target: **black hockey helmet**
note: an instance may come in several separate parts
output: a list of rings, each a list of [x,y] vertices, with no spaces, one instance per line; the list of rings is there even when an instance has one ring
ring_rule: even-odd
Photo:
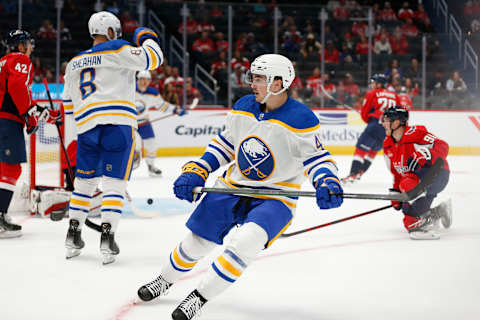
[[[9,31],[5,39],[5,44],[8,50],[13,51],[18,51],[18,44],[22,43],[26,48],[28,40],[32,43],[32,47],[33,45],[33,38],[31,34],[27,31],[18,29],[16,30]]]
[[[375,74],[370,78],[371,82],[375,82],[375,83],[379,82],[380,83],[385,87],[388,81],[384,74]]]
[[[407,122],[409,117],[409,113],[408,110],[401,106],[397,106],[393,107],[390,107],[386,109],[383,115],[383,118],[387,118],[391,121],[400,120],[400,121],[402,125],[406,125]]]

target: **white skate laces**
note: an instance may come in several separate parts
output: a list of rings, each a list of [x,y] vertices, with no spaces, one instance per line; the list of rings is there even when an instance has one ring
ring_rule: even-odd
[[[166,295],[171,285],[165,280],[160,276],[159,277],[152,281],[146,285],[145,286],[149,291],[152,295],[154,299],[155,298],[162,295]]]
[[[200,311],[204,303],[201,299],[199,295],[196,294],[196,291],[193,291],[178,307],[178,309],[182,311],[187,317],[188,320],[193,319],[198,317],[201,315],[201,311]]]

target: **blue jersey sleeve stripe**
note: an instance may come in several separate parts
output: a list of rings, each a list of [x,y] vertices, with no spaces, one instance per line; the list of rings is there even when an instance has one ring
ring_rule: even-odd
[[[306,166],[311,163],[317,160],[326,156],[329,156],[330,154],[329,152],[325,152],[324,154],[312,157],[308,159],[303,162],[303,165]]]
[[[230,162],[231,160],[221,149],[211,144],[210,144],[207,146],[215,150],[220,153],[227,162]]]
[[[150,62],[149,63],[149,58],[148,54],[144,48],[142,47],[143,50],[145,54],[147,61],[147,68],[146,66],[145,70],[149,70]]]
[[[216,156],[210,152],[206,151],[202,156],[201,159],[207,162],[209,165],[212,171],[212,172],[216,170],[220,167],[220,164]]]
[[[131,113],[136,116],[137,116],[137,112],[133,108],[124,106],[103,106],[105,107],[100,107],[91,109],[86,112],[75,118],[76,122],[95,112],[109,110],[122,110],[127,111]]]
[[[218,136],[227,146],[233,150],[234,150],[234,148],[233,144],[232,144],[225,138],[220,134],[222,133],[219,133]]]
[[[310,174],[313,170],[319,166],[324,164],[326,163],[330,163],[334,165],[336,169],[336,166],[334,162],[330,160],[324,160],[326,161],[322,161],[312,166],[307,172],[308,175],[310,175]]]

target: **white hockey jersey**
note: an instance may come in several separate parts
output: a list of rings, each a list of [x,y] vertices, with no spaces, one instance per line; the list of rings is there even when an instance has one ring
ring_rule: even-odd
[[[166,102],[160,94],[156,89],[151,87],[147,87],[145,91],[141,91],[137,85],[135,96],[135,104],[137,108],[137,114],[138,124],[140,125],[146,122],[150,119],[149,115],[151,111],[156,111],[164,113],[173,113],[177,106]]]
[[[63,95],[64,105],[73,104],[75,121],[78,135],[85,132],[100,124],[113,124],[137,126],[137,113],[135,103],[135,91],[136,85],[135,72],[139,70],[153,70],[163,63],[163,54],[157,43],[153,40],[147,38],[140,47],[135,47],[125,40],[115,40],[104,42],[78,54],[68,64],[66,69],[64,93]]]
[[[299,191],[307,175],[312,183],[325,173],[327,168],[336,178],[338,169],[329,152],[323,148],[320,138],[319,121],[309,107],[295,100],[289,98],[283,106],[271,112],[263,113],[260,109],[260,103],[256,102],[254,95],[247,95],[236,102],[232,110],[227,117],[225,130],[212,139],[200,161],[210,169],[230,163],[227,170],[217,179],[216,186],[224,188],[256,188],[280,190]],[[258,195],[253,197],[280,200],[293,211],[296,207],[297,197],[266,196]]]

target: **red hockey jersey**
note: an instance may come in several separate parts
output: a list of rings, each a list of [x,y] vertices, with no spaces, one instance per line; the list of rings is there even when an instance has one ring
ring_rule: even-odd
[[[387,108],[396,106],[400,105],[400,101],[398,95],[394,92],[384,89],[375,89],[368,92],[365,97],[362,104],[361,115],[362,119],[367,123],[369,122],[370,118],[380,119],[384,112]]]
[[[0,60],[0,118],[9,119],[24,124],[24,120],[23,116],[33,104],[31,89],[32,82],[33,66],[28,56],[22,53],[14,52],[4,56]]]
[[[408,166],[408,159],[414,157],[414,153],[419,154],[432,163],[436,161],[437,158],[442,158],[444,161],[444,169],[449,170],[448,163],[446,159],[449,149],[449,145],[444,141],[438,138],[427,130],[424,126],[407,126],[401,139],[397,144],[390,135],[385,138],[383,146],[385,158],[387,165],[394,177],[393,189],[399,189],[399,184],[401,179],[410,173],[415,173],[410,170]]]

